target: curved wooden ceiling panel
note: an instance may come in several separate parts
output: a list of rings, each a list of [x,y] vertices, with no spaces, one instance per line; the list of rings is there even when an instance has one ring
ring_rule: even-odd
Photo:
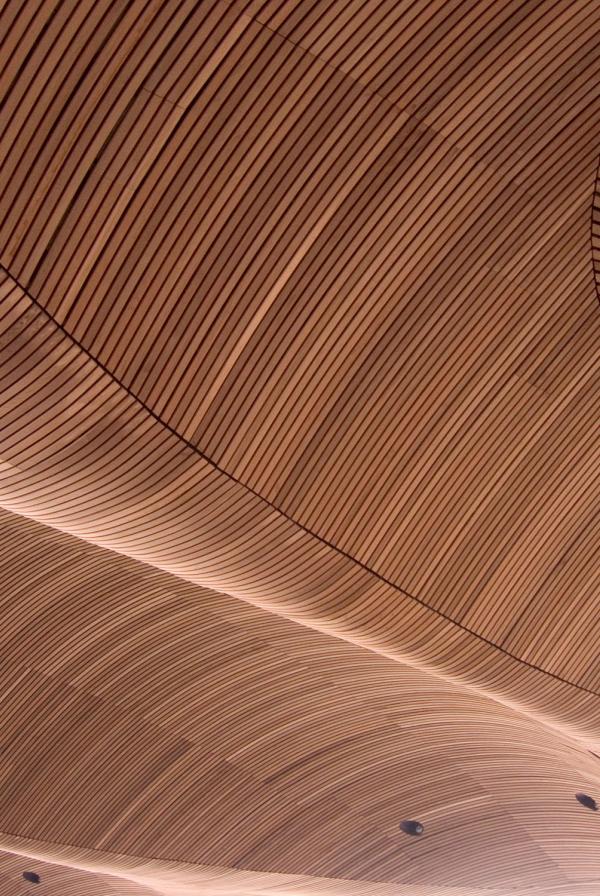
[[[428,607],[291,520],[266,501],[218,469],[151,414],[55,325],[10,278],[4,277],[4,316],[0,321],[0,373],[4,424],[1,434],[0,502],[3,506],[208,587],[212,587],[366,647],[464,683],[558,725],[594,745],[599,741],[600,701],[594,691],[523,662]]]
[[[589,253],[589,219],[600,122],[597,3],[203,3],[152,4],[7,5],[15,20],[7,31],[6,98],[2,262],[17,282],[151,411],[232,476],[300,524],[423,602],[518,657],[596,692],[600,686],[596,642],[599,538],[597,456],[599,315]],[[563,623],[565,594],[572,624]]]
[[[81,896],[82,892],[88,896],[158,896],[160,891],[152,887],[145,886],[119,876],[95,871],[91,872],[66,865],[62,865],[41,860],[37,858],[24,860],[24,855],[0,851],[0,884],[3,896],[23,896],[28,893],[35,894],[40,890],[49,896]],[[22,874],[37,875],[38,880],[25,880]]]
[[[13,876],[21,856],[49,869],[45,892],[97,894],[332,893],[426,896],[571,892],[590,896],[599,879],[596,816],[575,802],[574,793],[598,788],[600,737],[599,589],[600,245],[598,198],[600,7],[594,0],[380,0],[7,0],[0,4],[0,525],[5,624],[0,632],[0,783],[0,886],[20,894],[26,882]],[[404,817],[422,819],[427,837],[411,838],[398,828]]]
[[[557,732],[495,702],[340,640],[331,639],[277,616],[188,583],[3,511],[0,515],[2,595],[1,676],[3,799],[0,812],[0,846],[20,851],[14,835],[30,839],[24,854],[63,863],[63,849],[86,850],[105,872],[126,876],[132,871],[127,856],[139,866],[135,881],[169,893],[151,860],[237,869],[244,872],[313,876],[300,890],[320,892],[319,878],[396,883],[429,891],[476,893],[506,887],[543,894],[568,885],[577,895],[600,876],[597,816],[577,803],[575,792],[596,792],[600,786],[600,760]],[[418,818],[425,828],[423,839],[409,837],[398,827],[404,818]],[[208,869],[195,868],[200,881]]]

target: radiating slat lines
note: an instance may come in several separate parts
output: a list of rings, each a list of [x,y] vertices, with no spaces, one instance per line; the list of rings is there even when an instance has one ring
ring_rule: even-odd
[[[155,418],[45,315],[17,285],[16,294],[3,321],[3,407],[2,456],[7,464],[1,475],[0,499],[3,506],[208,587],[212,587],[355,642],[483,690],[490,686],[494,696],[548,718],[580,736],[597,739],[599,703],[595,693],[527,665],[443,617],[303,528],[222,471]],[[25,325],[17,319],[16,314],[25,315]]]
[[[1,847],[95,873],[110,873],[169,894],[169,880],[184,893],[212,892],[211,874],[226,877],[227,888],[240,884],[239,892],[288,892],[278,875],[298,876],[294,892],[362,892],[361,883],[387,895],[385,884],[405,887],[416,896],[506,892],[550,894],[562,885],[587,896],[589,882],[600,876],[596,815],[584,811],[573,795],[600,787],[597,759],[552,728],[470,691],[229,597],[221,595],[2,510],[0,674],[1,768],[6,771],[0,804]],[[63,883],[94,894],[94,880],[35,864],[46,888]],[[427,833],[418,844],[399,829],[403,815],[420,818]]]
[[[423,896],[595,894],[599,877],[598,816],[575,793],[599,799],[600,665],[598,657],[600,352],[598,158],[600,123],[600,6],[593,0],[170,0],[10,0],[0,4],[0,603],[0,890],[26,886],[14,871],[21,859],[42,871],[48,895],[105,896],[144,893],[342,893]],[[410,818],[424,825],[424,835],[410,838],[399,825]]]
[[[7,34],[7,47],[33,64],[7,68],[2,262],[40,304],[157,416],[228,473],[307,529],[436,610],[520,658],[595,691],[600,681],[596,654],[599,529],[597,523],[598,309],[589,261],[590,184],[597,162],[600,109],[596,90],[600,70],[598,4],[581,2],[507,4],[259,3],[112,4],[44,6],[49,20],[23,6]],[[563,625],[563,600],[568,599],[570,624]],[[58,34],[64,51],[58,62],[54,50]]]

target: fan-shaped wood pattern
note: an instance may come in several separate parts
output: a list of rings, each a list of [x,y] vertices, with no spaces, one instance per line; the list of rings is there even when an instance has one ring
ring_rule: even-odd
[[[589,561],[598,547],[596,454],[598,313],[587,238],[600,113],[597,2],[525,4],[256,4],[205,2],[201,4],[55,4],[22,6],[6,35],[15,61],[7,66],[3,263],[17,281],[153,412],[220,466],[297,521],[427,604],[524,660],[597,692],[599,686],[594,603],[598,572]],[[572,626],[563,626],[565,591],[568,595]]]
[[[388,655],[440,673],[554,722],[594,744],[600,740],[600,702],[594,691],[530,666],[442,616],[298,525],[260,497],[218,469],[155,418],[83,352],[7,277],[4,282],[6,314],[0,323],[4,362],[1,371],[4,424],[1,439],[4,467],[0,472],[0,500],[7,507],[205,586],[212,587]]]
[[[60,843],[94,851],[101,870],[128,875],[126,856],[200,865],[198,881],[217,866],[249,872],[259,887],[261,874],[288,874],[320,878],[345,879],[475,893],[496,887],[548,893],[561,886],[576,888],[600,877],[600,817],[579,805],[573,795],[600,789],[600,760],[557,732],[495,702],[338,639],[332,639],[268,613],[2,511],[0,531],[5,550],[0,575],[3,599],[0,650],[5,663],[1,682],[3,787],[1,831],[30,838],[29,853],[61,863]],[[424,838],[407,838],[398,825],[405,818],[417,817],[425,826]],[[161,879],[142,867],[138,881],[162,889]]]
[[[594,0],[380,0],[7,0],[0,4],[0,516],[4,614],[0,687],[1,883],[14,890],[16,854],[54,867],[51,886],[92,894],[137,892],[382,893],[399,886],[415,896],[452,892],[591,893],[600,879],[597,817],[574,802],[575,791],[597,788],[600,735],[599,491],[600,347],[598,192],[600,7]],[[424,819],[427,838],[409,839],[397,827],[404,816]]]

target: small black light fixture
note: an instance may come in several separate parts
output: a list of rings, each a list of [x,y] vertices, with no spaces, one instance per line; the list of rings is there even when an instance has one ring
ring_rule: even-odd
[[[578,802],[585,807],[591,810],[596,811],[598,810],[598,806],[596,801],[590,796],[586,794],[582,793],[577,793],[575,796]]]
[[[34,872],[30,871],[25,871],[22,875],[23,879],[31,883],[35,883],[36,884],[40,882],[40,878],[38,874]]]
[[[399,824],[400,829],[405,833],[412,836],[421,836],[424,832],[424,828],[423,824],[418,821],[414,820],[404,820]]]

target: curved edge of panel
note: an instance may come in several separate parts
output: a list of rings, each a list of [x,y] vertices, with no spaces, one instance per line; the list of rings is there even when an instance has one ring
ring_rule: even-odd
[[[223,867],[196,865],[83,849],[75,846],[31,840],[0,832],[0,849],[21,857],[78,870],[93,875],[111,875],[120,881],[136,885],[133,896],[156,893],[166,896],[196,896],[201,893],[211,896],[309,896],[397,896],[398,885],[369,881],[357,881],[340,878],[328,878],[260,872],[241,871]],[[409,896],[476,896],[485,892],[486,896],[506,896],[503,888],[476,889],[402,884],[402,892]],[[573,890],[580,896],[596,896],[597,882],[573,884]],[[544,888],[511,888],[512,896],[541,896],[549,891]]]
[[[599,157],[595,180],[591,213],[591,242],[592,260],[597,296],[600,305],[600,157]]]
[[[302,527],[216,467],[150,413],[67,335],[7,274],[0,284],[0,341],[4,419],[1,447],[0,504],[7,509],[162,569],[187,580],[242,599],[316,629],[475,689],[589,744],[600,743],[600,701],[597,694],[528,665],[422,604]]]

